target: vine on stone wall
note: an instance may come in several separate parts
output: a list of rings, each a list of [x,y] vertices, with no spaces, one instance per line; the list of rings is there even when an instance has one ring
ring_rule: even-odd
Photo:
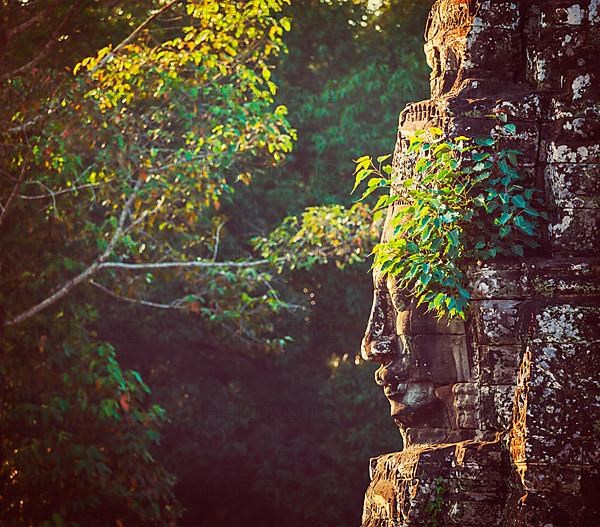
[[[444,496],[448,489],[447,490],[448,481],[440,476],[435,479],[431,499],[425,507],[425,511],[429,516],[427,524],[427,527],[439,527],[439,517],[442,512],[444,504]]]
[[[374,161],[369,155],[356,160],[354,191],[366,181],[366,189],[359,200],[364,200],[376,191],[384,190],[373,210],[393,207],[386,238],[374,248],[374,268],[398,281],[398,285],[439,317],[466,318],[470,297],[465,271],[466,263],[500,257],[522,257],[528,248],[538,248],[542,221],[546,215],[537,208],[542,200],[538,190],[524,186],[524,178],[519,169],[519,150],[501,148],[497,138],[491,137],[473,139],[463,136],[447,139],[439,127],[416,132],[411,138],[407,154],[414,158],[411,177],[399,180],[393,178],[391,165],[383,165],[390,156],[381,156]],[[502,123],[503,134],[516,134],[516,126],[511,123]]]

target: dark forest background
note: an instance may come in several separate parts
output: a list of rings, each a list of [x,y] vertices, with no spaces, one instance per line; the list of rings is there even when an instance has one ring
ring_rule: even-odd
[[[289,272],[278,283],[278,290],[305,307],[271,317],[265,327],[286,345],[275,347],[241,341],[217,320],[194,309],[184,312],[155,309],[123,302],[92,289],[77,294],[62,310],[71,321],[65,326],[40,319],[23,334],[11,329],[3,348],[1,392],[4,418],[12,412],[36,412],[46,428],[40,433],[33,417],[26,427],[5,427],[0,454],[8,461],[0,472],[0,517],[8,518],[3,525],[75,525],[68,518],[84,518],[80,525],[115,525],[109,511],[135,506],[138,510],[154,509],[156,525],[175,525],[159,512],[166,502],[175,517],[180,503],[184,513],[177,525],[193,527],[292,526],[334,527],[359,525],[363,494],[368,482],[369,458],[401,448],[401,438],[389,417],[386,401],[373,381],[374,366],[360,360],[359,347],[370,308],[372,291],[368,260],[341,267],[333,261]],[[351,203],[353,160],[364,154],[379,155],[393,151],[398,113],[409,102],[428,97],[428,72],[422,48],[426,17],[431,1],[387,0],[375,9],[366,2],[335,0],[298,0],[284,8],[293,25],[284,38],[289,53],[281,55],[271,78],[279,87],[275,101],[288,107],[288,119],[299,135],[292,152],[279,167],[262,168],[251,186],[242,186],[220,205],[219,214],[228,219],[222,250],[234,260],[246,238],[270,232],[286,217],[301,214],[306,207]],[[139,422],[155,422],[141,441],[136,430],[115,433],[113,427],[93,426],[59,458],[48,460],[57,447],[44,443],[50,429],[60,445],[69,443],[68,394],[78,394],[81,386],[101,382],[90,376],[92,361],[108,361],[108,369],[136,385],[139,392],[149,391]],[[103,3],[84,2],[73,24],[80,28],[79,36],[43,62],[49,69],[70,67],[108,42],[120,42],[130,25],[102,15]],[[6,312],[25,259],[3,254],[2,304]],[[111,476],[104,481],[87,465],[107,452],[120,461],[118,470],[135,478],[136,484]],[[2,235],[30,246],[28,255],[37,252],[45,223]],[[41,46],[60,22],[59,11],[29,34],[25,46]],[[3,1],[3,24],[6,29],[21,6],[19,2]],[[15,502],[35,500],[43,494],[26,523]],[[49,335],[62,343],[60,356],[49,357],[44,345]],[[142,20],[146,9],[144,2],[131,2],[129,14]],[[154,525],[141,514],[116,526]],[[4,57],[4,72],[21,63],[19,56]],[[28,476],[17,485],[14,467]],[[38,390],[47,394],[46,404],[37,396]],[[49,399],[56,409],[46,415]],[[64,506],[64,502],[79,503],[75,509]],[[83,304],[86,314],[73,315]],[[168,291],[172,283],[155,285]]]
[[[334,527],[359,524],[370,457],[401,449],[401,438],[388,413],[387,403],[373,380],[374,366],[358,360],[359,347],[371,304],[372,288],[368,263],[341,270],[332,264],[297,273],[286,284],[312,299],[310,314],[282,321],[279,331],[295,338],[282,354],[247,354],[226,345],[207,346],[203,333],[219,332],[210,325],[163,318],[129,324],[129,343],[121,347],[124,361],[142,369],[157,401],[166,408],[171,423],[164,428],[161,452],[166,466],[179,478],[174,490],[187,510],[181,523],[190,527],[297,526]],[[376,21],[362,4],[302,0],[290,8],[294,24],[286,40],[289,49],[276,72],[281,91],[277,99],[288,107],[290,122],[298,131],[298,141],[285,166],[270,170],[250,191],[237,195],[229,213],[240,235],[268,231],[286,216],[300,213],[306,206],[353,202],[350,192],[354,159],[365,152],[386,153],[393,150],[398,114],[407,102],[428,98],[428,71],[422,51],[427,2],[393,2]],[[135,327],[156,328],[156,335],[142,335]]]

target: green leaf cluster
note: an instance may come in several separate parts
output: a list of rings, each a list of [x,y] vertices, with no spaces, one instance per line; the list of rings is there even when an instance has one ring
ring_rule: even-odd
[[[374,160],[367,155],[355,160],[355,190],[366,181],[366,188],[360,199],[364,200],[379,189],[383,191],[376,204],[375,209],[389,208],[388,225],[383,241],[374,248],[374,267],[397,280],[399,287],[415,297],[419,306],[424,305],[440,317],[465,318],[471,296],[465,273],[467,263],[502,257],[522,257],[528,249],[540,247],[541,227],[545,214],[538,209],[540,199],[537,190],[527,186],[519,162],[520,151],[500,147],[498,136],[473,139],[463,136],[447,139],[439,127],[415,132],[410,139],[406,155],[411,156],[412,172],[408,177],[397,178],[389,165],[382,166],[386,156]],[[502,132],[509,135],[515,132],[514,124],[509,123],[499,127]]]

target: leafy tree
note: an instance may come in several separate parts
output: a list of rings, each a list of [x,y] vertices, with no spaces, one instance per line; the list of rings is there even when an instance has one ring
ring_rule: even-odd
[[[282,166],[256,172],[255,184],[237,191],[233,205],[225,204],[224,213],[229,215],[229,231],[235,236],[257,235],[258,246],[264,255],[279,256],[287,254],[293,267],[306,268],[307,261],[323,263],[335,261],[336,265],[314,268],[309,271],[285,276],[285,285],[297,292],[307,291],[319,297],[309,318],[326,327],[337,327],[341,337],[335,350],[328,346],[326,352],[341,356],[360,341],[371,294],[365,283],[368,255],[379,239],[379,217],[372,217],[365,206],[351,204],[348,189],[354,167],[352,159],[365,151],[385,153],[393,149],[399,111],[410,101],[427,98],[428,92],[427,68],[423,51],[422,31],[431,2],[407,0],[386,0],[375,10],[370,9],[367,2],[340,0],[292,3],[285,13],[293,20],[292,29],[286,40],[289,50],[275,74],[281,86],[277,98],[288,107],[291,122],[298,130],[298,142]],[[344,308],[349,316],[339,314],[339,290],[343,290]],[[341,274],[338,267],[349,263],[353,266]],[[334,290],[324,290],[324,284],[336,284]],[[321,240],[313,234],[321,231]]]
[[[181,479],[175,491],[189,511],[184,524],[234,525],[238,523],[339,525],[358,522],[368,457],[399,446],[393,424],[384,430],[385,411],[367,365],[355,363],[355,352],[370,301],[366,257],[376,237],[367,208],[349,204],[344,180],[351,171],[352,151],[390,151],[397,112],[408,98],[419,98],[425,69],[413,27],[423,26],[423,11],[391,0],[373,12],[362,2],[309,0],[288,5],[282,0],[157,2],[87,1],[71,3],[2,1],[2,110],[0,220],[3,242],[0,300],[6,319],[2,368],[3,409],[19,424],[29,414],[44,415],[49,401],[60,405],[43,431],[35,425],[3,437],[2,449],[31,451],[43,436],[61,464],[30,467],[25,457],[9,456],[12,469],[69,492],[68,504],[51,492],[9,517],[25,522],[168,525],[178,514],[168,475],[149,455],[163,411],[146,403],[144,386],[134,373],[119,367],[108,341],[116,345],[123,361],[143,374],[172,418],[158,458]],[[312,409],[328,400],[338,412],[332,421],[253,422],[198,419],[207,400],[269,404],[275,398]],[[246,511],[213,507],[232,486],[249,496]],[[29,476],[15,483],[10,503],[32,492]],[[134,329],[134,343],[124,342],[118,324]],[[291,50],[281,69],[273,68],[286,46]],[[201,510],[195,506],[199,484],[205,499]],[[8,468],[0,492],[14,484]],[[105,465],[120,484],[110,489]],[[296,138],[292,125],[300,130],[295,154],[289,151]],[[134,474],[135,494],[125,475]],[[82,483],[73,489],[74,472]],[[83,330],[97,323],[100,331]]]
[[[282,2],[159,2],[148,9],[147,3],[83,2],[67,5],[49,0],[45,5],[4,1],[2,53],[9,58],[2,66],[3,131],[1,144],[0,219],[3,241],[0,301],[4,331],[1,361],[2,413],[13,426],[2,437],[3,466],[0,474],[3,517],[16,525],[172,525],[179,511],[171,492],[173,480],[153,458],[149,449],[156,440],[164,411],[146,403],[147,387],[135,371],[121,370],[112,347],[85,328],[99,317],[95,308],[108,294],[138,303],[226,319],[246,316],[256,321],[280,305],[274,295],[265,303],[266,278],[259,268],[267,263],[241,254],[234,262],[221,261],[219,205],[235,180],[246,176],[229,169],[250,159],[275,164],[291,147],[294,133],[285,120],[285,108],[271,105],[275,86],[269,77],[274,58],[282,49],[281,36],[290,23],[279,15]],[[156,280],[164,278],[165,291],[179,295],[168,301],[144,298]],[[82,32],[94,19],[100,27],[90,38]],[[118,36],[120,45],[104,47],[98,42]],[[28,32],[36,36],[32,46],[22,46]],[[89,41],[98,44],[87,59]]]
[[[3,461],[0,470],[0,514],[5,525],[32,525],[41,526],[174,525],[181,511],[171,490],[175,479],[154,459],[151,448],[159,437],[159,428],[164,420],[164,409],[147,403],[149,390],[136,371],[123,370],[118,364],[113,346],[96,341],[92,323],[86,312],[66,311],[53,320],[47,318],[41,326],[10,330],[4,339],[0,357],[2,435],[0,439],[0,455]]]
[[[131,336],[127,354],[133,365],[144,370],[173,423],[167,431],[162,458],[181,479],[176,491],[188,509],[183,525],[336,525],[359,524],[364,489],[368,483],[367,458],[401,448],[401,439],[387,413],[385,399],[372,381],[373,367],[355,358],[372,299],[367,257],[380,235],[367,206],[349,204],[348,191],[355,157],[366,147],[387,153],[393,146],[398,112],[407,101],[426,97],[426,67],[420,49],[427,6],[406,8],[401,3],[385,4],[380,13],[369,12],[361,2],[297,2],[286,8],[293,25],[285,40],[290,50],[272,76],[281,87],[276,100],[289,108],[289,119],[298,130],[298,141],[281,168],[251,163],[252,185],[236,184],[232,201],[223,200],[222,251],[235,254],[247,249],[246,240],[253,236],[258,249],[276,264],[269,281],[282,299],[305,308],[289,310],[268,317],[275,334],[293,336],[284,353],[264,353],[264,344],[254,341],[253,349],[242,348],[232,333],[205,319],[198,328],[191,322],[145,312],[143,328],[157,328],[149,334]],[[275,419],[254,416],[252,408],[264,409],[282,402],[305,411],[322,408],[324,415],[319,422],[309,419],[286,420],[281,412]],[[241,511],[222,508],[223,498],[245,502]],[[139,324],[142,313],[138,310],[127,317]],[[323,136],[323,148],[317,156],[316,136]],[[369,126],[361,129],[361,121],[370,112]],[[235,417],[238,407],[247,412],[245,419]],[[359,24],[364,13],[367,17],[367,27]],[[379,97],[383,90],[390,98]]]
[[[33,117],[16,110],[9,119],[26,134],[14,149],[5,152],[7,174],[36,175],[23,181],[4,180],[4,196],[17,195],[16,205],[33,219],[46,216],[56,229],[69,229],[60,247],[58,276],[44,275],[45,284],[55,279],[52,293],[44,294],[40,283],[21,284],[31,293],[20,297],[38,301],[16,313],[23,303],[12,302],[9,323],[18,324],[63,299],[74,288],[86,282],[119,295],[125,290],[146,292],[154,278],[145,271],[177,270],[186,294],[167,303],[174,308],[202,310],[220,317],[249,306],[240,294],[229,299],[239,303],[219,311],[205,299],[205,284],[221,276],[238,284],[252,303],[257,281],[254,270],[266,261],[218,262],[219,203],[224,193],[230,192],[232,181],[245,175],[229,168],[263,154],[265,162],[277,162],[291,147],[294,134],[285,121],[285,107],[269,109],[275,89],[267,61],[281,49],[281,35],[290,22],[272,16],[282,9],[279,1],[241,3],[196,2],[187,4],[180,36],[170,37],[165,31],[149,32],[150,21],[179,2],[165,3],[114,50],[107,46],[75,67],[81,78],[60,85],[60,91],[45,99]],[[17,90],[16,82],[8,82],[7,91]]]

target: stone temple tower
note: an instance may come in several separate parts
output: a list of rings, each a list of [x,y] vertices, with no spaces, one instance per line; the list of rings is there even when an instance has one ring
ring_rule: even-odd
[[[404,450],[371,460],[371,482],[365,497],[362,527],[440,526],[483,527],[489,526],[590,527],[600,524],[600,214],[600,0],[437,0],[431,11],[425,35],[425,50],[431,70],[431,99],[409,105],[401,112],[393,163],[395,179],[409,178],[413,168],[406,152],[407,139],[415,130],[436,126],[450,136],[488,136],[496,124],[488,115],[503,114],[516,126],[516,134],[499,139],[522,152],[520,170],[532,188],[542,189],[549,218],[543,249],[522,259],[490,261],[469,268],[473,303],[466,323],[440,323],[399,298],[392,280],[374,273],[374,304],[363,344],[363,357],[381,363],[376,379],[383,386],[404,441]],[[424,365],[416,378],[410,364]]]

